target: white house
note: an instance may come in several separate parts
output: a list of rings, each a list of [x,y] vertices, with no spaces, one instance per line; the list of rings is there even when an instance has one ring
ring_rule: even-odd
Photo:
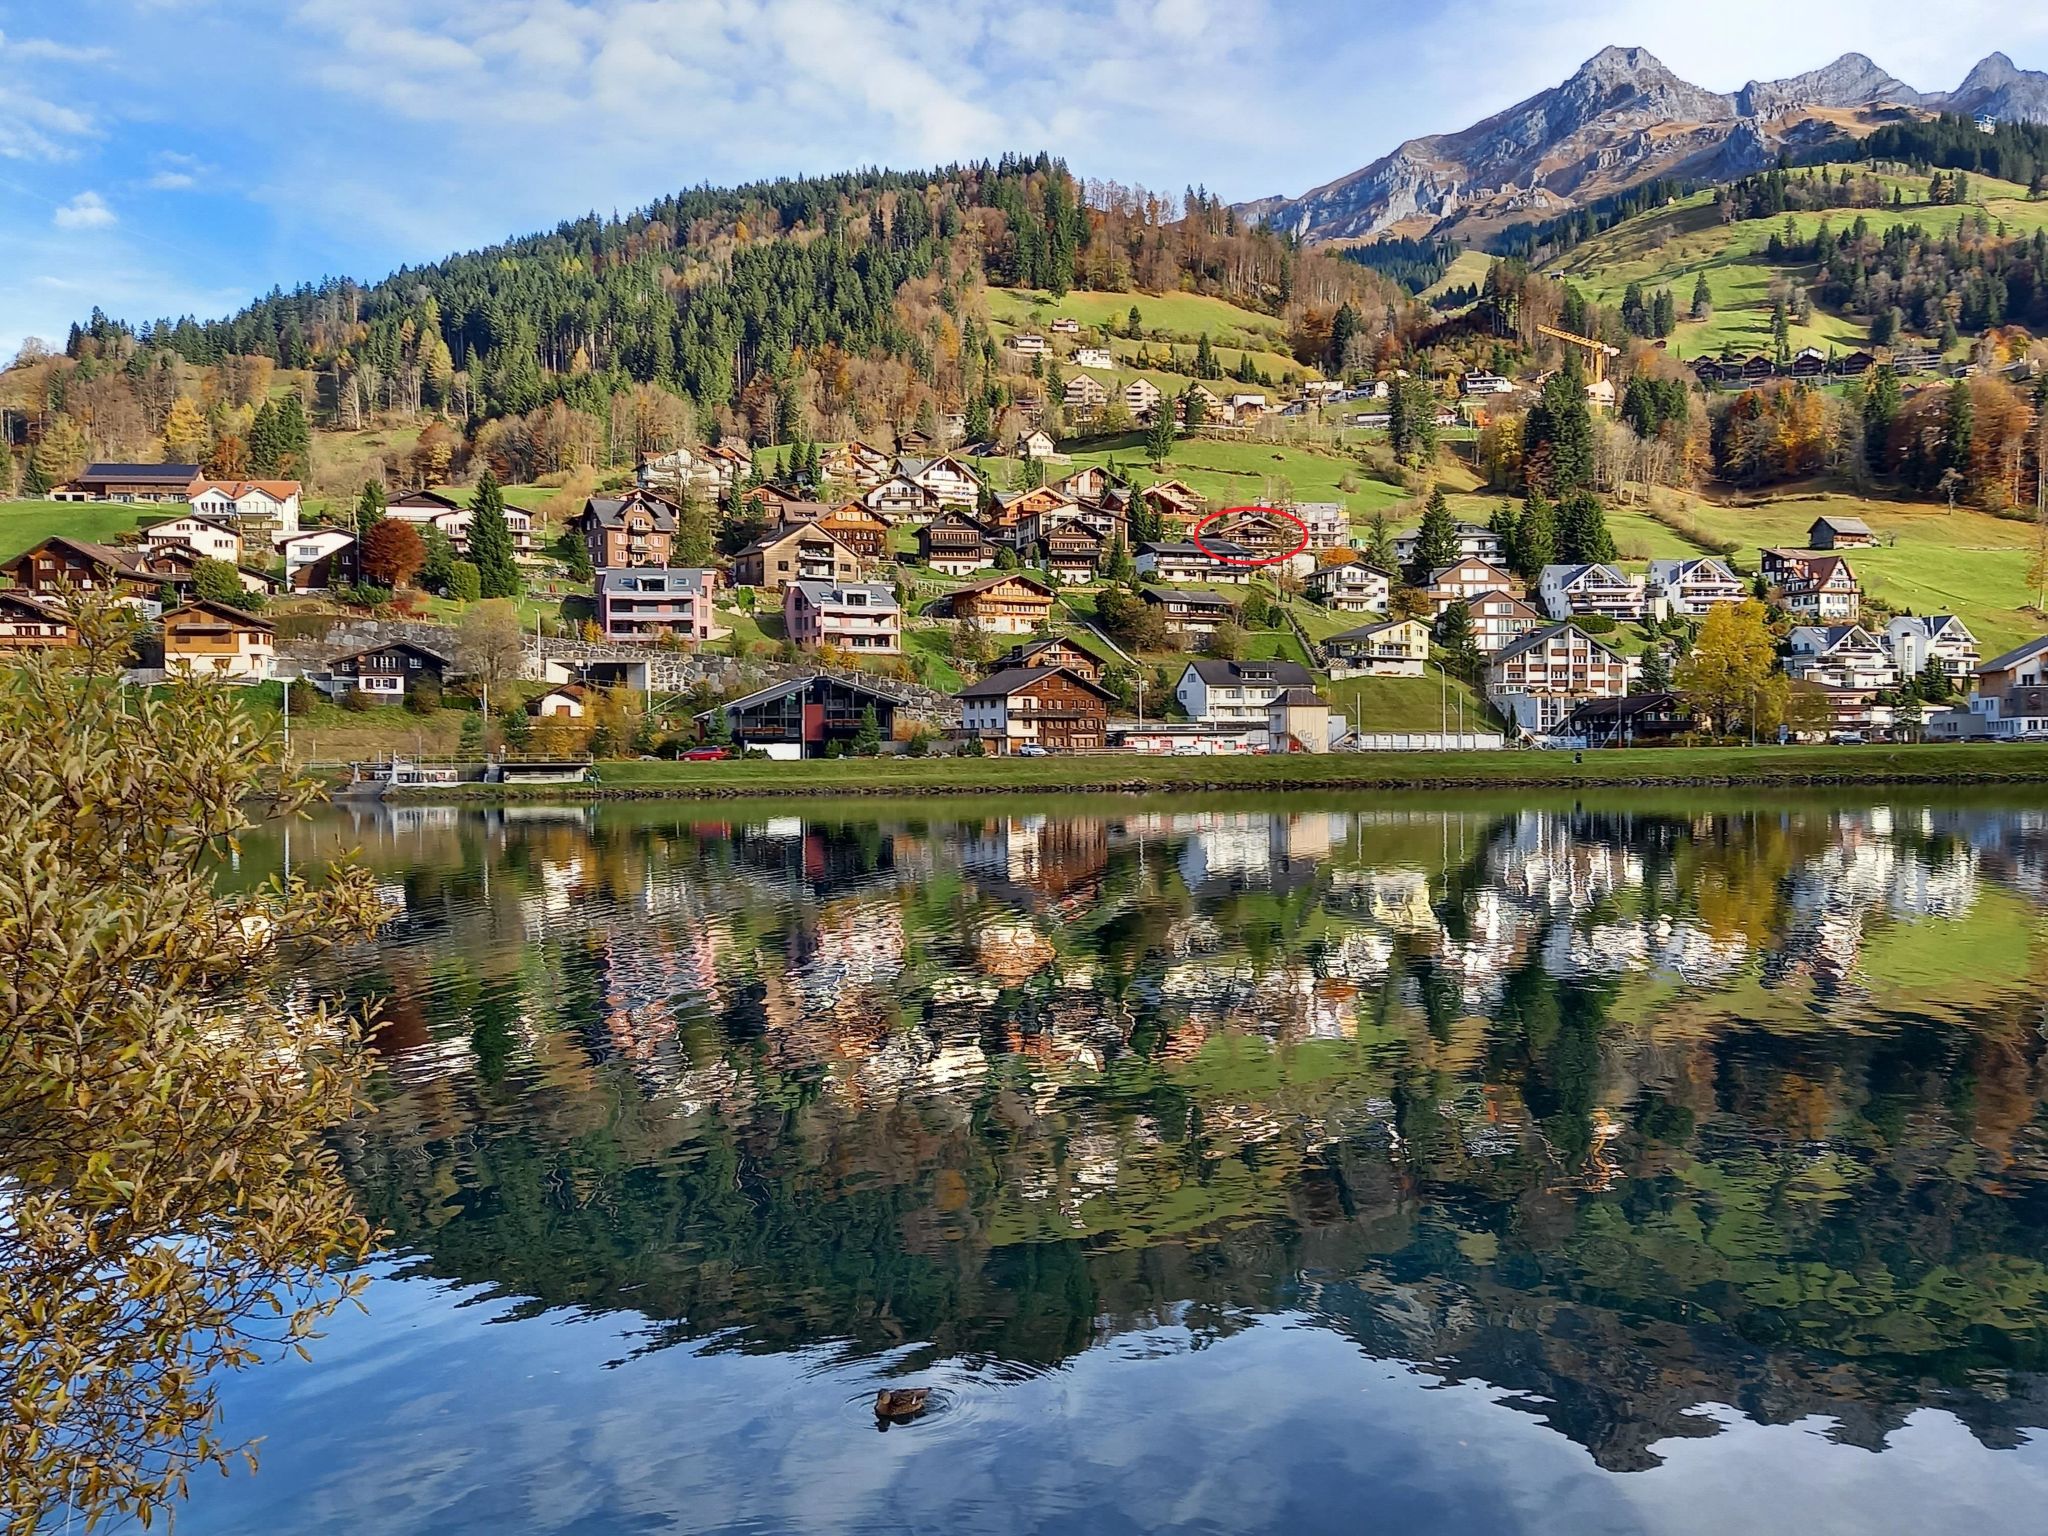
[[[914,484],[932,493],[940,505],[974,509],[980,500],[981,482],[972,469],[964,462],[950,455],[929,459],[900,459],[897,472]],[[875,510],[888,510],[876,505]]]
[[[1467,522],[1456,524],[1457,552],[1461,558],[1471,557],[1498,564],[1503,553],[1500,536],[1484,526]],[[1410,530],[1397,535],[1394,542],[1396,560],[1404,567],[1414,562],[1419,542],[1419,530]]]
[[[1114,360],[1111,350],[1105,346],[1078,346],[1073,355],[1073,361],[1077,367],[1108,370],[1114,367]]]
[[[350,577],[349,563],[340,558],[356,544],[353,536],[339,529],[314,528],[278,539],[277,548],[285,563],[286,585],[293,590],[321,590]]]
[[[193,514],[189,514],[145,528],[141,536],[143,548],[149,552],[180,545],[189,547],[202,557],[238,564],[241,554],[242,541],[236,526],[230,522]]]
[[[1640,619],[1645,610],[1645,583],[1607,564],[1553,565],[1545,566],[1538,581],[1538,599],[1551,618],[1560,620],[1579,615],[1597,614],[1620,620]]]
[[[1216,558],[1217,554],[1243,557],[1248,554],[1241,547],[1226,541],[1205,541],[1208,548],[1189,542],[1144,542],[1138,546],[1134,563],[1139,574],[1165,583],[1247,584],[1255,567],[1232,564]]]
[[[1792,629],[1784,669],[1794,679],[1842,689],[1874,690],[1895,687],[1901,678],[1886,646],[1856,623],[1821,626],[1802,626]]]
[[[1524,732],[1548,733],[1588,699],[1625,697],[1634,670],[1621,654],[1568,623],[1554,623],[1513,640],[1489,660],[1486,691],[1490,703]]]
[[[1062,403],[1065,408],[1083,414],[1091,414],[1107,404],[1108,391],[1100,381],[1085,373],[1077,373],[1066,379],[1062,393]]]
[[[1323,643],[1333,680],[1364,675],[1422,677],[1425,671],[1430,642],[1428,629],[1416,619],[1382,621],[1339,633]]]
[[[1122,402],[1134,418],[1147,419],[1156,411],[1163,397],[1158,387],[1142,376],[1128,383],[1121,393]]]
[[[1341,547],[1349,543],[1352,529],[1349,514],[1343,504],[1332,502],[1303,502],[1292,504],[1285,509],[1299,519],[1309,531],[1309,549],[1316,550]]]
[[[1925,670],[1930,658],[1938,660],[1942,671],[1952,683],[1965,684],[1975,676],[1981,656],[1976,639],[1960,619],[1952,615],[1931,615],[1923,617],[1902,616],[1892,619],[1885,629],[1885,642],[1901,678],[1914,676]]]
[[[290,534],[298,531],[301,511],[301,485],[299,481],[281,480],[251,481],[194,480],[186,497],[194,515],[237,524],[262,524],[276,533]]]
[[[1651,560],[1647,572],[1646,597],[1650,608],[1659,618],[1674,613],[1689,617],[1703,617],[1712,607],[1729,602],[1739,602],[1748,596],[1748,586],[1722,561],[1709,557]]]
[[[1293,688],[1314,689],[1314,678],[1304,666],[1290,661],[1243,662],[1215,659],[1203,659],[1189,662],[1175,688],[1175,697],[1190,720],[1207,724],[1243,724],[1264,727],[1272,704],[1280,695]]]
[[[2048,638],[2037,639],[1980,665],[1976,693],[1970,698],[1969,713],[1977,728],[1972,734],[1985,734],[1997,739],[2048,739]]]
[[[1440,615],[1455,602],[1468,602],[1481,593],[1493,591],[1519,591],[1519,585],[1513,575],[1497,564],[1475,556],[1465,556],[1454,564],[1431,572],[1425,591],[1431,601],[1434,615]]]
[[[1475,371],[1466,374],[1462,382],[1462,393],[1467,396],[1507,395],[1514,392],[1515,386],[1511,380],[1486,371]]]
[[[1049,346],[1044,336],[1034,332],[1020,332],[1010,338],[1009,345],[1019,356],[1029,358],[1046,356]]]
[[[1388,575],[1363,562],[1353,561],[1342,564],[1322,566],[1309,573],[1302,584],[1306,596],[1322,606],[1341,612],[1386,612],[1390,598],[1391,581]]]

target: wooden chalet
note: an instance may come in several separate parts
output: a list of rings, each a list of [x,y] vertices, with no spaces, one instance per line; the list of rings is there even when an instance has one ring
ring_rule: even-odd
[[[830,509],[816,520],[815,526],[827,531],[865,560],[882,560],[887,554],[891,524],[887,518],[857,500],[850,500]]]
[[[76,629],[57,607],[18,591],[0,588],[0,654],[25,652],[68,645],[76,641]]]
[[[696,716],[701,729],[716,714],[723,713],[735,745],[764,751],[774,759],[821,758],[832,744],[848,747],[860,732],[866,712],[872,709],[883,740],[892,737],[897,700],[893,695],[848,677],[813,674],[779,682]]]
[[[858,581],[861,561],[857,553],[828,530],[812,522],[773,530],[734,555],[733,578],[735,585],[759,587],[778,593],[792,581],[809,580],[832,582]]]
[[[983,525],[967,513],[948,510],[917,530],[917,544],[920,563],[949,575],[964,575],[991,568],[996,562],[997,550]]]
[[[992,672],[1017,668],[1060,668],[1092,682],[1100,682],[1107,665],[1104,659],[1069,637],[1058,636],[1014,646],[994,661]]]
[[[168,577],[152,572],[144,565],[137,551],[54,535],[0,565],[0,575],[6,576],[13,589],[35,596],[50,597],[68,591],[112,591],[126,599],[155,603],[172,584]]]
[[[974,620],[984,632],[1019,635],[1031,633],[1050,618],[1055,601],[1054,590],[1038,577],[1023,572],[1008,572],[942,596],[927,612],[959,621]]]
[[[1009,755],[1032,745],[1052,754],[1097,750],[1105,744],[1109,709],[1114,697],[1097,682],[1057,667],[1029,667],[995,672],[966,687],[956,696],[962,708],[961,736],[980,740],[991,755]]]

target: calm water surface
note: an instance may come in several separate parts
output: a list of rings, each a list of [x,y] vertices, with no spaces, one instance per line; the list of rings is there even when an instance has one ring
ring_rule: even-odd
[[[265,1438],[261,1472],[202,1484],[178,1516],[184,1532],[1133,1531],[1735,1532],[2048,1530],[2048,804],[2013,799],[1716,801],[1696,794],[1612,801],[1328,799],[1272,812],[1225,802],[352,811],[245,853],[245,876],[360,845],[400,913],[383,941],[303,977],[306,989],[388,999],[375,1109],[343,1142],[362,1206],[392,1233],[362,1314],[339,1316],[312,1360],[259,1368],[227,1386],[227,1432]],[[937,1388],[925,1419],[879,1432],[869,1403],[890,1383]]]

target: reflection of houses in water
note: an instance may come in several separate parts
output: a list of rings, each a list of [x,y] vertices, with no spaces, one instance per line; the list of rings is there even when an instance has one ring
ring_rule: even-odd
[[[963,830],[955,845],[961,869],[990,896],[1038,908],[1049,904],[1072,907],[1077,913],[1095,893],[1108,860],[1110,833],[1108,822],[1097,818],[1033,816],[989,821]]]
[[[1393,932],[1414,935],[1435,935],[1441,927],[1433,907],[1428,877],[1423,871],[1414,869],[1338,870],[1331,877],[1332,901],[1363,914]]]
[[[1384,934],[1370,929],[1354,929],[1332,942],[1325,944],[1319,956],[1319,965],[1324,975],[1354,982],[1378,981],[1385,978],[1389,971],[1394,953],[1393,941]]]
[[[918,1089],[940,1092],[979,1088],[986,1076],[990,1059],[975,1039],[939,1039],[919,1029],[894,1033],[877,1048],[861,1055],[853,1065],[854,1078],[863,1092],[871,1094]]]
[[[1228,1027],[1283,1039],[1345,1038],[1355,1033],[1355,991],[1345,980],[1322,981],[1307,963],[1296,962],[1260,967],[1243,960],[1208,961],[1193,958],[1169,966],[1160,979],[1158,990],[1161,1000],[1184,1007],[1189,1018],[1212,1030]]]
[[[1778,952],[1766,965],[1766,981],[1778,986],[1799,975],[1810,975],[1821,994],[1833,996],[1852,988],[1869,922],[1876,914],[1887,913],[1903,921],[1950,920],[1966,916],[1977,900],[1977,851],[1960,841],[1946,844],[1939,861],[1915,845],[1899,843],[1890,810],[1881,806],[1863,814],[1835,817],[1835,842],[1792,873],[1787,890],[1789,921]]]
[[[1022,983],[1053,963],[1058,956],[1054,946],[1028,921],[989,921],[978,928],[974,936],[974,945],[977,961],[984,973],[1006,984]]]
[[[1592,839],[1592,830],[1573,817],[1545,812],[1527,812],[1513,819],[1505,835],[1488,851],[1487,868],[1491,886],[1508,895],[1556,913],[1582,912],[1625,889],[1642,886],[1645,877],[1643,856],[1624,844]]]
[[[1339,813],[1245,813],[1201,812],[1151,818],[1166,830],[1187,837],[1178,858],[1182,878],[1192,891],[1216,881],[1294,889],[1308,882],[1348,832],[1349,818]]]
[[[862,900],[831,903],[811,919],[805,913],[793,916],[789,947],[790,981],[807,1011],[828,1012],[842,1005],[848,995],[901,973],[905,943],[901,909],[891,900]]]
[[[897,880],[897,835],[873,823],[848,824],[780,818],[736,828],[732,844],[736,861],[742,869],[768,876],[778,884],[806,886],[819,896],[837,895],[880,882]]]

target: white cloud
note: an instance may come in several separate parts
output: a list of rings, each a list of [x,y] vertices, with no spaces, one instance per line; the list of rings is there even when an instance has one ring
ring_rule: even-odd
[[[198,185],[202,175],[211,173],[211,168],[196,157],[176,151],[162,150],[152,156],[153,170],[144,184],[150,189],[163,191],[189,189]]]
[[[97,192],[88,190],[81,192],[55,210],[53,221],[58,228],[69,230],[87,230],[111,227],[118,222],[116,215]]]

